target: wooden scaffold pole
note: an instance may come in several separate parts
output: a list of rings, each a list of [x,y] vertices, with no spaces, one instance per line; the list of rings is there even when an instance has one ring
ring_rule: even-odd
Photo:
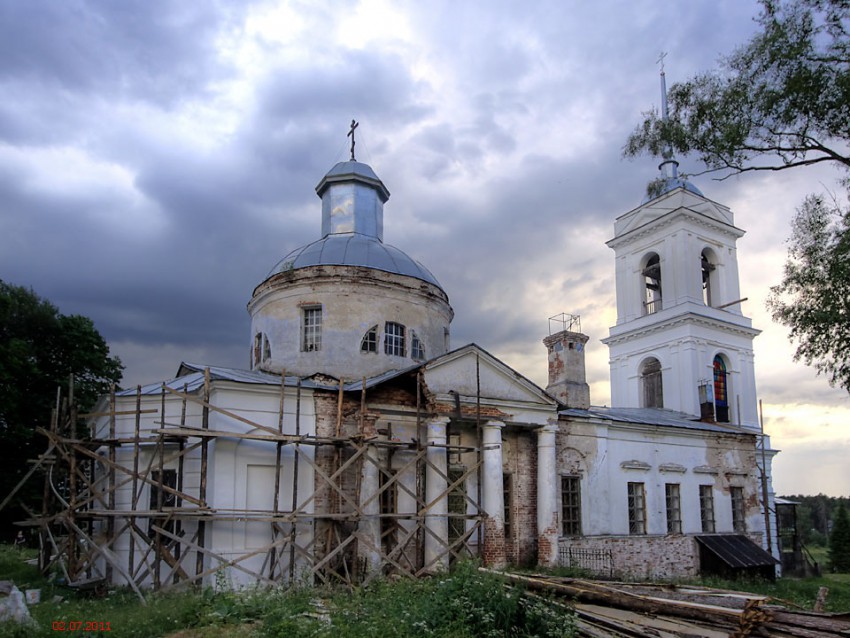
[[[208,463],[208,451],[209,439],[204,436],[201,446],[201,460],[199,494],[199,499],[202,503],[201,507],[206,508],[207,475]],[[197,524],[196,570],[196,574],[201,574],[204,569],[204,554],[206,523],[202,518]],[[204,371],[204,403],[202,411],[202,430],[209,430],[209,423],[210,379],[210,371],[208,367]]]
[[[292,490],[291,511],[294,513],[298,507],[299,468],[300,446],[296,441],[294,444]],[[294,582],[295,572],[295,557],[297,533],[297,519],[293,518],[291,522],[290,535],[289,578],[290,583]],[[300,376],[296,383],[295,436],[300,437],[301,390],[302,384]]]

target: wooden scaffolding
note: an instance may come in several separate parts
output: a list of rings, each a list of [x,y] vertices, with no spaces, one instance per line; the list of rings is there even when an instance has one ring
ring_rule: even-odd
[[[266,585],[290,584],[363,583],[389,573],[412,577],[432,572],[458,558],[477,554],[483,536],[480,491],[464,489],[469,478],[481,485],[480,419],[453,420],[451,427],[477,428],[476,445],[428,444],[425,439],[425,420],[434,416],[422,407],[421,375],[416,373],[416,437],[404,442],[374,428],[375,415],[369,413],[365,378],[360,386],[359,410],[344,416],[342,401],[353,402],[342,381],[324,393],[337,395],[336,428],[331,437],[300,433],[301,379],[296,382],[295,433],[284,433],[284,412],[287,378],[281,374],[278,428],[269,427],[211,403],[211,370],[205,369],[202,386],[193,392],[161,384],[159,409],[143,408],[141,387],[136,388],[134,409],[117,410],[115,390],[110,394],[107,411],[79,415],[73,401],[73,382],[68,397],[58,400],[49,427],[37,429],[47,440],[47,450],[37,458],[25,480],[42,475],[44,485],[41,512],[27,510],[31,518],[23,523],[36,529],[41,542],[40,567],[44,572],[59,570],[69,585],[85,588],[123,582],[144,599],[143,591],[214,582],[216,574],[238,571],[244,580]],[[273,500],[265,507],[216,508],[207,498],[212,440],[247,440],[266,447],[275,461]],[[216,526],[229,523],[269,525],[268,543],[236,553],[218,551],[211,540]],[[250,432],[210,428],[210,415],[217,412],[247,427]],[[445,486],[436,498],[426,499],[424,480],[426,473]],[[97,418],[108,418],[107,437],[80,426]],[[449,517],[449,536],[437,534],[428,522],[438,516]],[[135,420],[132,436],[120,436],[115,426],[117,417]],[[185,477],[188,460],[200,465],[200,476],[189,484]],[[472,461],[447,471],[446,456],[460,455]],[[299,484],[299,467],[305,464],[312,471],[312,484]],[[178,399],[179,414],[166,414],[166,398]],[[143,414],[159,427],[141,432]],[[282,456],[287,455],[295,469],[283,472]],[[432,462],[435,447],[442,448],[443,462]],[[285,482],[292,500],[280,506]],[[400,495],[416,507],[396,508]],[[187,416],[189,407],[200,408],[200,419]],[[434,507],[442,501],[455,504],[447,510]],[[425,545],[431,544],[430,560],[426,561]],[[370,473],[378,481],[361,480]]]

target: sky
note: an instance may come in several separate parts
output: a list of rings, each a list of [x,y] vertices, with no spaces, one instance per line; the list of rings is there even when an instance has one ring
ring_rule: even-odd
[[[370,164],[392,193],[385,207],[384,239],[426,265],[441,282],[453,305],[452,347],[474,341],[534,381],[545,387],[548,318],[563,312],[580,315],[582,332],[588,334],[587,365],[592,404],[609,404],[608,350],[600,341],[616,321],[613,252],[603,243],[613,236],[613,219],[640,204],[647,183],[657,176],[657,159],[622,159],[622,147],[644,111],[660,107],[658,54],[665,52],[668,84],[711,68],[753,33],[759,4],[742,0],[516,1],[371,0],[330,2],[127,0],[0,0],[0,280],[31,288],[66,314],[88,315],[125,365],[124,387],[173,377],[181,361],[246,368],[250,344],[247,304],[253,290],[286,253],[320,237],[320,202],[313,189],[334,163],[348,159],[347,126],[358,119],[357,159]],[[763,332],[755,341],[756,377],[767,430],[776,449],[774,486],[778,494],[850,495],[850,397],[794,358],[785,327],[772,323],[764,303],[770,287],[780,281],[792,216],[807,192],[838,190],[836,170],[820,167],[773,174],[752,173],[718,182],[707,174],[690,178],[706,196],[732,208],[737,226],[749,232],[737,243],[744,311]],[[679,157],[682,172],[695,174],[703,170],[696,158]]]

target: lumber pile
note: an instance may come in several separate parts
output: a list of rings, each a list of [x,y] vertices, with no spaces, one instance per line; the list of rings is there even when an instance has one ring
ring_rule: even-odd
[[[745,638],[751,636],[770,638],[850,638],[850,613],[832,614],[789,609],[768,597],[755,594],[688,586],[622,583],[545,576],[512,574],[479,568],[483,571],[498,576],[537,595],[543,596],[574,611],[579,636],[590,638],[626,638],[650,636],[660,638]]]

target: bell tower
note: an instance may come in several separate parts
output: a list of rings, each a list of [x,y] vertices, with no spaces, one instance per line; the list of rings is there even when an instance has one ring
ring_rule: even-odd
[[[678,163],[668,150],[659,166],[661,174],[640,206],[616,218],[614,238],[606,243],[615,251],[617,322],[603,341],[609,348],[613,407],[660,407],[759,430],[753,356],[753,340],[760,332],[742,312],[736,243],[745,233],[735,225],[732,210],[705,197],[698,188],[678,174]],[[662,69],[663,114],[666,118],[666,85]]]

